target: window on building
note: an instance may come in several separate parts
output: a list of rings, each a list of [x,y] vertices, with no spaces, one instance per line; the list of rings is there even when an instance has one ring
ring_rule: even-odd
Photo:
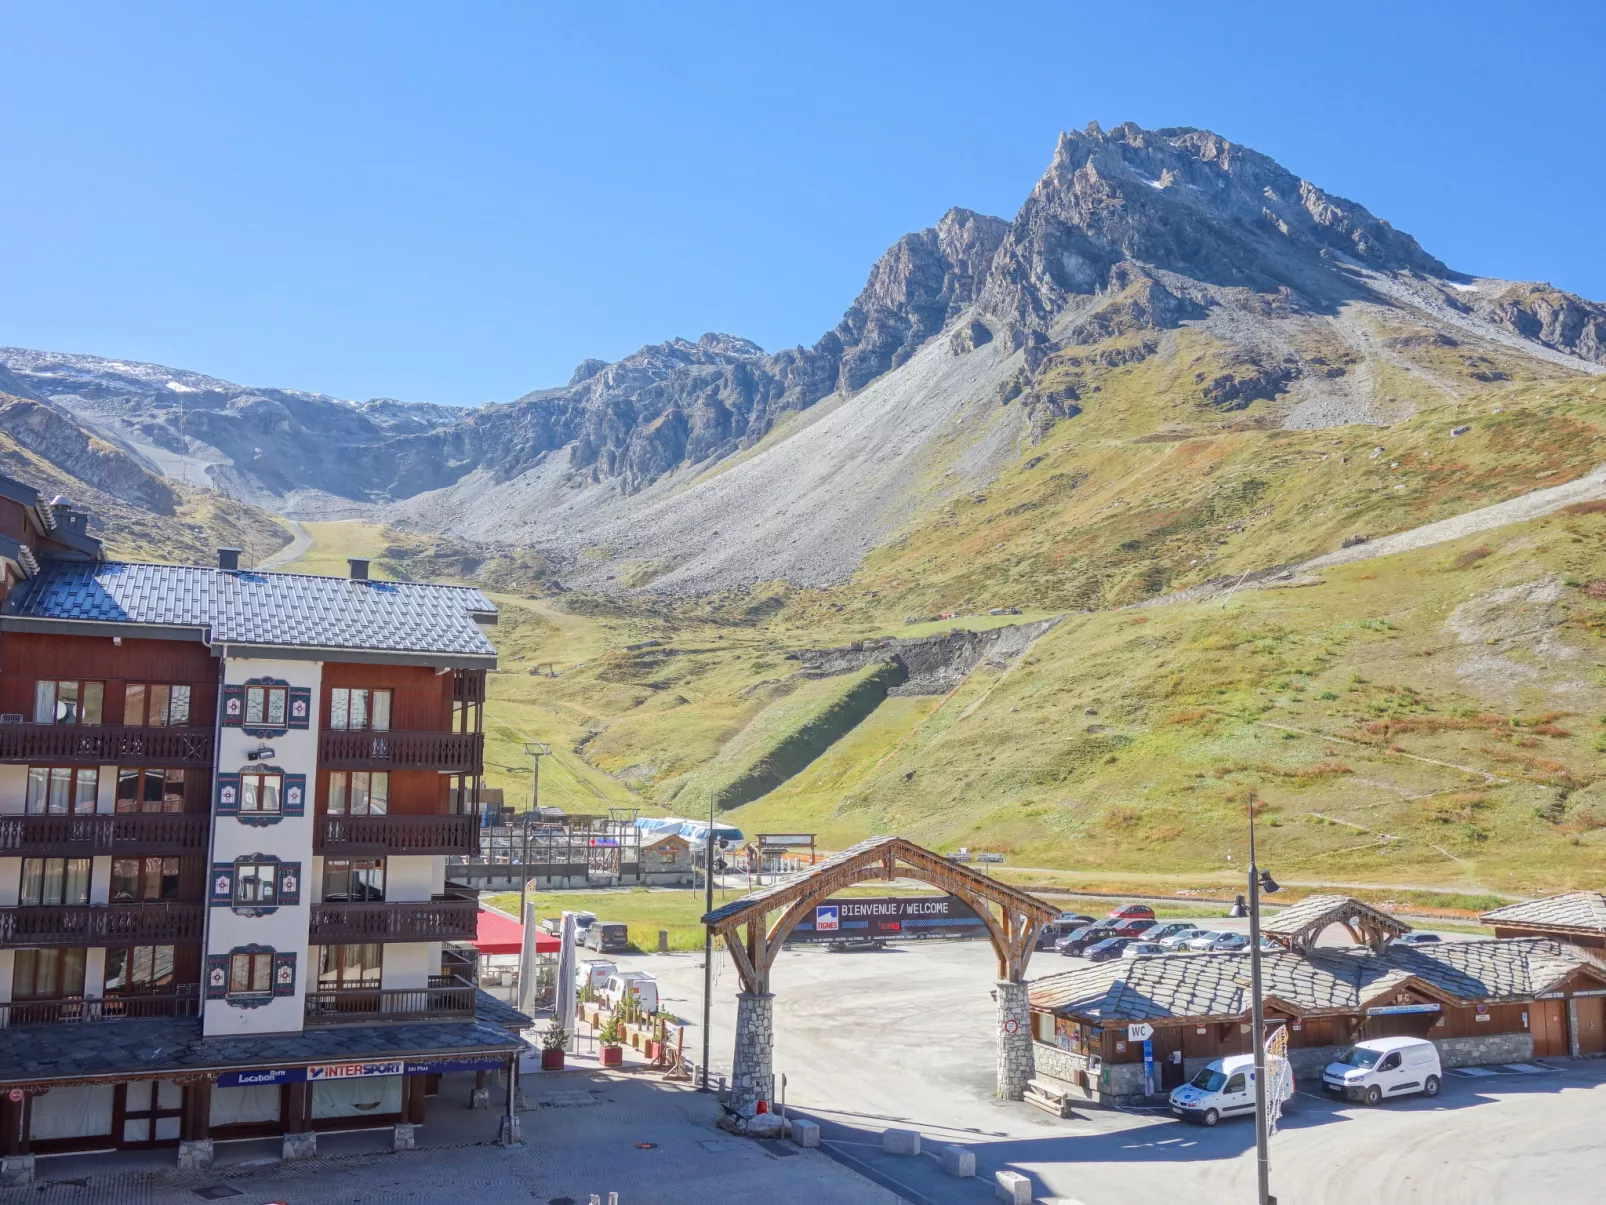
[[[101,725],[104,697],[104,683],[97,681],[67,680],[40,680],[36,682],[34,723],[43,724],[76,724]]]
[[[98,768],[29,767],[24,810],[31,815],[91,814],[95,812],[98,792]]]
[[[181,684],[127,683],[125,687],[124,724],[130,726],[181,726],[190,723],[191,686]]]
[[[332,688],[331,693],[329,727],[334,730],[361,730],[386,731],[390,730],[392,694],[390,690],[359,688]]]
[[[23,906],[40,906],[87,905],[89,901],[89,888],[92,858],[25,858],[22,862],[21,884],[18,903]]]
[[[272,987],[272,964],[273,956],[271,952],[239,952],[231,955],[229,989],[230,994],[269,993]]]
[[[245,725],[252,726],[283,727],[287,726],[287,686],[247,685],[246,690],[246,706]]]
[[[382,946],[376,943],[327,946],[320,948],[319,990],[335,990],[349,988],[378,988],[381,982]]]
[[[174,900],[179,897],[180,861],[178,857],[146,857],[142,858],[113,858],[110,901],[114,903],[129,903],[166,900]]]
[[[326,858],[324,864],[322,899],[327,902],[382,902],[385,898],[385,859],[342,859]]]
[[[283,775],[278,773],[247,772],[241,775],[240,802],[239,809],[241,813],[278,813],[281,809],[282,785]]]
[[[118,813],[180,813],[184,810],[186,772],[182,770],[145,769],[124,767],[119,769],[115,807]]]
[[[25,949],[16,951],[13,966],[12,999],[17,1000],[52,999],[83,996],[84,987],[86,949]]]
[[[158,946],[110,947],[106,953],[104,992],[109,996],[163,993],[173,989],[175,978],[173,945]]]
[[[274,862],[258,863],[240,861],[235,864],[235,891],[234,902],[238,905],[276,905],[279,896],[278,885],[280,865]]]
[[[388,772],[340,771],[329,774],[328,813],[334,815],[386,815],[388,808]]]

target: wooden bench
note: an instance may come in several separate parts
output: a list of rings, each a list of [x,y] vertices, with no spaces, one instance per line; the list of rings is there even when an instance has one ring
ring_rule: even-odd
[[[1055,1081],[1037,1078],[1028,1081],[1023,1098],[1028,1103],[1061,1118],[1073,1117],[1073,1089],[1068,1085]]]

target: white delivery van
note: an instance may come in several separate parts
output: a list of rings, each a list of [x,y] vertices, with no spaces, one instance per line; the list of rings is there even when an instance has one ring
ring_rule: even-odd
[[[579,967],[582,984],[589,984],[593,991],[601,991],[608,977],[617,971],[617,964],[611,960],[595,959],[587,959],[580,962]]]
[[[600,990],[600,995],[608,1008],[615,1009],[627,991],[634,991],[644,1012],[657,1012],[660,1002],[656,981],[652,976],[638,972],[615,972],[607,977]]]
[[[1375,1105],[1385,1098],[1416,1093],[1437,1096],[1442,1083],[1442,1069],[1437,1049],[1429,1040],[1411,1037],[1390,1037],[1361,1041],[1324,1069],[1323,1084],[1327,1092]]]
[[[1242,1054],[1215,1060],[1202,1069],[1187,1083],[1173,1090],[1169,1098],[1171,1110],[1177,1117],[1214,1127],[1221,1118],[1240,1115],[1253,1116],[1255,1111],[1255,1071],[1253,1054]],[[1268,1068],[1268,1075],[1276,1076],[1276,1082],[1268,1085],[1269,1095],[1273,1093],[1285,1103],[1294,1095],[1294,1083],[1290,1065],[1282,1060],[1279,1073]]]

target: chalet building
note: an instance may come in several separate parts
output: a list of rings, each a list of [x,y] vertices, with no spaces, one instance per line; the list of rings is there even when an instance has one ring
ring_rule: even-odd
[[[1297,1076],[1316,1075],[1343,1047],[1367,1038],[1406,1035],[1434,1040],[1446,1067],[1524,1061],[1532,1058],[1606,1055],[1606,1029],[1592,1023],[1606,997],[1606,967],[1544,938],[1508,938],[1401,947],[1388,944],[1410,927],[1362,903],[1342,897],[1315,897],[1269,918],[1263,930],[1285,948],[1261,955],[1267,1027],[1288,1027],[1290,1060]],[[1032,981],[1029,992],[1037,1072],[1105,1103],[1134,1103],[1175,1088],[1210,1060],[1252,1051],[1249,953],[1170,954],[1117,960]],[[1360,944],[1353,947],[1316,947],[1316,939],[1334,924],[1348,930]],[[1144,1043],[1129,1032],[1134,1024],[1152,1027],[1146,1064]]]
[[[1594,891],[1578,891],[1506,906],[1482,915],[1482,923],[1493,926],[1496,937],[1533,936],[1545,937],[1589,951],[1597,958],[1606,959],[1606,893]]]
[[[178,1145],[181,1166],[206,1166],[214,1139],[283,1135],[287,1157],[312,1153],[317,1131],[392,1122],[405,1143],[445,1072],[504,1070],[511,1103],[521,1016],[479,993],[456,945],[476,939],[476,894],[446,881],[447,857],[475,854],[485,678],[497,655],[481,627],[495,622],[495,607],[475,589],[370,580],[361,560],[346,579],[241,570],[236,550],[222,549],[216,567],[107,562],[78,510],[0,478],[0,1095],[0,1148],[8,1178],[27,1179],[37,1152]]]

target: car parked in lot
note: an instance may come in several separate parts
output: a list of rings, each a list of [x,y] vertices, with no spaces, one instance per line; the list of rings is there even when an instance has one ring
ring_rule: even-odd
[[[1062,912],[1056,917],[1054,922],[1063,926],[1067,926],[1067,932],[1071,928],[1079,927],[1096,923],[1096,918],[1085,914],[1070,912]]]
[[[881,938],[866,936],[851,936],[834,939],[828,942],[826,947],[829,952],[841,953],[884,949],[886,942]]]
[[[1114,909],[1107,914],[1107,919],[1116,920],[1146,919],[1151,921],[1155,920],[1155,912],[1151,906],[1142,904],[1131,904]]]
[[[606,979],[599,991],[602,1000],[610,1010],[616,1009],[627,992],[634,992],[643,1009],[648,1012],[656,1012],[659,1005],[659,995],[656,981],[652,976],[642,972],[616,972]]]
[[[1114,923],[1113,935],[1134,938],[1144,935],[1155,926],[1156,921],[1146,918],[1126,918]]]
[[[1065,956],[1081,955],[1087,948],[1116,934],[1113,926],[1105,925],[1091,925],[1075,930],[1055,943],[1055,950]]]
[[[629,947],[628,926],[624,923],[618,922],[595,921],[588,925],[580,939],[580,944],[585,947],[603,953],[614,953],[627,951]]]
[[[1211,931],[1196,926],[1192,926],[1157,940],[1170,951],[1181,951],[1186,949],[1189,942],[1201,937],[1214,935]]]
[[[1143,940],[1159,942],[1188,930],[1200,931],[1195,921],[1163,921],[1145,930],[1143,934]]]
[[[617,972],[617,966],[612,960],[596,959],[588,959],[581,962],[579,966],[581,985],[589,984],[594,991],[601,989],[609,977]]]
[[[1168,1098],[1173,1115],[1210,1127],[1215,1126],[1222,1117],[1255,1114],[1255,1070],[1253,1054],[1241,1054],[1214,1060],[1202,1069],[1187,1083],[1173,1090]],[[1294,1083],[1290,1065],[1284,1060],[1278,1072],[1268,1072],[1276,1077],[1275,1082],[1268,1082],[1269,1093],[1286,1103],[1294,1096]]]
[[[1427,1039],[1409,1037],[1367,1039],[1352,1047],[1322,1071],[1323,1086],[1329,1093],[1374,1105],[1389,1097],[1420,1093],[1430,1097],[1437,1096],[1442,1084],[1442,1068],[1437,1048]]]
[[[1389,942],[1390,947],[1407,948],[1414,946],[1428,945],[1440,943],[1442,939],[1438,934],[1413,932],[1398,937]]]
[[[1192,952],[1236,952],[1248,949],[1250,944],[1248,936],[1236,933],[1210,933],[1192,940],[1187,945],[1187,949]]]
[[[1142,941],[1131,941],[1122,951],[1122,958],[1132,958],[1143,956],[1165,955],[1171,953],[1163,946],[1156,942]]]
[[[1132,943],[1132,939],[1125,937],[1109,937],[1088,948],[1084,953],[1084,957],[1091,962],[1100,962],[1120,957],[1125,948]]]

